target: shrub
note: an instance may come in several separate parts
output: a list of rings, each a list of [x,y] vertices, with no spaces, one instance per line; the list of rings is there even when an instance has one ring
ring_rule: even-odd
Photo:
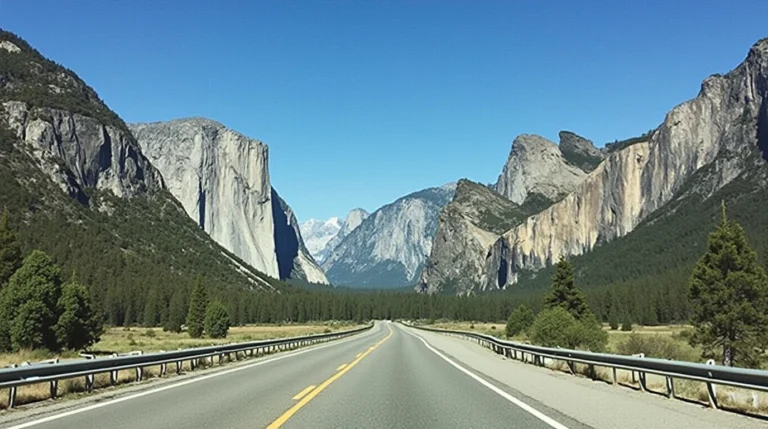
[[[590,314],[584,316],[582,320],[578,320],[568,311],[562,307],[555,307],[543,311],[536,317],[530,329],[530,335],[533,342],[546,347],[582,348],[593,351],[604,351],[609,336],[601,327],[596,318]]]
[[[329,328],[325,328],[323,331],[323,333],[331,333],[331,330]]]
[[[506,327],[506,334],[507,338],[510,338],[529,329],[533,323],[535,318],[533,311],[528,307],[524,305],[519,305],[510,315]]]
[[[137,344],[133,336],[133,334],[129,334],[127,337],[128,341],[128,344],[131,346],[136,346]]]
[[[147,329],[145,333],[145,337],[146,336],[150,338],[154,338],[156,335],[154,330],[152,329]]]
[[[617,353],[625,355],[630,355],[644,353],[646,357],[688,361],[696,361],[697,353],[691,348],[682,344],[670,336],[664,335],[645,334],[631,333],[626,340],[618,344],[616,348]]]

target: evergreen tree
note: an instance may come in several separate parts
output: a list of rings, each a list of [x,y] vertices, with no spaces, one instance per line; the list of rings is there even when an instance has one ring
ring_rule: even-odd
[[[57,324],[54,329],[58,338],[59,345],[64,348],[74,350],[82,350],[98,342],[103,332],[103,323],[100,315],[93,307],[89,293],[85,286],[77,283],[73,280],[63,286],[61,296],[58,303],[60,313]]]
[[[573,267],[570,261],[562,257],[556,265],[556,271],[553,277],[551,291],[544,296],[544,305],[546,309],[551,309],[557,307],[562,307],[574,316],[578,320],[582,318],[591,312],[587,304],[583,292],[574,285],[574,278]]]
[[[178,289],[173,292],[169,305],[168,318],[164,326],[164,330],[171,332],[182,332],[182,326],[186,320],[187,310],[184,301],[184,292]]]
[[[58,340],[53,329],[58,320],[58,303],[61,293],[60,270],[43,251],[35,250],[27,256],[21,266],[10,278],[8,284],[2,291],[2,295],[0,299],[0,325],[3,329],[1,344],[6,347],[10,345],[13,349],[26,348],[38,348],[43,347],[53,350],[58,350]]]
[[[524,332],[532,325],[535,318],[533,311],[526,305],[523,304],[519,306],[511,313],[506,326],[506,336],[509,338],[513,337],[518,334]]]
[[[189,335],[193,338],[198,338],[202,336],[204,331],[205,318],[206,314],[206,309],[208,305],[208,297],[206,289],[201,279],[198,277],[197,282],[190,298],[189,309],[187,313],[186,323]]]
[[[9,214],[6,207],[0,216],[0,286],[4,285],[21,265],[22,261],[20,244],[16,232],[10,227],[9,220]]]
[[[214,338],[226,338],[230,324],[230,316],[226,307],[219,301],[216,300],[207,306],[205,317],[205,330],[209,337]]]
[[[697,262],[690,280],[689,296],[693,311],[691,322],[696,329],[690,340],[692,345],[702,345],[704,357],[718,356],[723,365],[732,366],[758,367],[760,356],[768,344],[768,277],[762,267],[758,264],[756,252],[749,247],[744,231],[738,223],[728,221],[724,202],[720,223],[709,236],[707,252]]]
[[[625,316],[622,322],[621,327],[621,331],[628,332],[632,331],[632,324],[631,319],[630,319],[628,314],[625,314]]]
[[[144,309],[143,320],[143,325],[147,327],[152,327],[156,326],[160,318],[162,304],[157,288],[153,287],[148,294]]]

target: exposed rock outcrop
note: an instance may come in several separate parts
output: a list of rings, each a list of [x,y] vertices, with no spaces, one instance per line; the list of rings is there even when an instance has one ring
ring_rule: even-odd
[[[437,228],[437,219],[440,211],[451,199],[455,191],[456,184],[452,183],[440,187],[430,188],[407,195],[375,211],[337,245],[323,264],[329,279],[333,284],[360,287],[391,287],[404,286],[415,283],[432,246],[432,241]]]
[[[201,118],[191,118],[172,121],[129,125],[151,162],[161,171],[169,191],[181,202],[189,216],[193,219],[217,242],[257,269],[275,278],[286,279],[293,273],[305,280],[327,283],[320,269],[304,247],[298,229],[291,225],[292,212],[288,206],[275,199],[269,178],[268,161],[268,147],[261,142],[242,135],[225,127],[217,122]],[[277,213],[280,217],[279,223],[275,218]]]
[[[604,158],[604,154],[594,146],[593,142],[570,131],[559,131],[559,137],[560,141],[559,148],[565,159],[572,164],[578,167],[585,172],[590,172],[595,169]]]
[[[553,142],[537,135],[524,134],[519,136],[513,141],[511,151],[496,184],[496,191],[517,204],[523,204],[529,194],[538,193],[551,200],[556,200],[573,191],[587,174],[579,168],[568,163],[557,145]]]
[[[641,221],[671,200],[697,171],[706,166],[710,167],[706,182],[692,185],[698,192],[710,195],[737,177],[745,167],[747,158],[761,144],[760,139],[766,109],[768,90],[768,40],[762,40],[753,46],[744,62],[728,74],[711,76],[704,81],[697,97],[676,107],[668,113],[662,125],[643,139],[634,139],[615,151],[610,151],[606,159],[568,196],[499,236],[490,248],[466,256],[474,258],[473,267],[484,266],[483,270],[464,274],[475,280],[459,293],[465,293],[474,289],[505,288],[515,283],[522,270],[536,270],[552,263],[562,256],[584,254],[597,245],[623,236],[634,229]],[[426,288],[432,292],[442,287],[426,277]],[[439,254],[440,249],[433,249],[433,254]]]
[[[14,101],[3,102],[4,116],[9,128],[30,145],[31,153],[47,166],[45,170],[64,191],[85,203],[87,198],[82,189],[89,188],[112,191],[117,197],[129,197],[145,192],[160,189],[163,185],[160,175],[147,160],[132,135],[117,127],[104,124],[94,118],[57,109],[45,108],[30,108],[26,103]],[[64,169],[59,168],[58,162],[63,162]]]

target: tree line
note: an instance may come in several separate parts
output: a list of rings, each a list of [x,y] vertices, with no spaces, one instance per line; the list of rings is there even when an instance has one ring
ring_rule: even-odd
[[[533,342],[544,345],[604,350],[607,339],[600,323],[608,323],[611,329],[631,330],[632,323],[652,324],[673,321],[693,323],[695,329],[690,341],[692,345],[701,345],[705,356],[717,358],[726,365],[757,366],[768,344],[768,278],[739,223],[728,219],[723,203],[721,220],[709,237],[706,250],[688,277],[688,287],[682,291],[661,287],[650,293],[642,288],[618,288],[588,295],[575,285],[574,267],[570,260],[563,259],[556,264],[548,293],[490,293],[474,296],[430,295],[411,292],[311,290],[289,289],[280,293],[213,287],[200,275],[192,287],[176,286],[171,294],[165,294],[154,288],[142,299],[143,305],[120,317],[108,307],[97,306],[88,288],[78,282],[76,273],[71,273],[70,280],[64,282],[61,270],[43,251],[33,250],[23,259],[18,236],[9,224],[7,210],[0,218],[0,348],[10,350],[23,348],[74,349],[87,347],[98,340],[105,324],[159,326],[171,331],[187,330],[191,336],[224,337],[231,325],[251,323],[284,323],[335,320],[367,321],[381,319],[488,321],[507,320],[507,333],[510,337],[525,332]]]

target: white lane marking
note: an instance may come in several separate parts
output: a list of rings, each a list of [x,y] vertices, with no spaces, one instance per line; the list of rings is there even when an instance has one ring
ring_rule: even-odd
[[[418,339],[430,350],[457,369],[469,376],[478,382],[496,393],[544,422],[553,428],[558,429],[568,429],[568,427],[558,422],[516,398],[456,363],[431,346],[424,338],[411,332],[407,329],[404,331]]]
[[[141,392],[135,394],[80,408],[53,415],[6,428],[7,429],[19,429],[26,428],[81,413],[122,402],[171,389],[223,375],[229,374],[291,357],[345,343],[355,339],[360,339],[361,337],[353,335],[352,337],[309,349],[297,351],[297,352],[242,366],[222,371],[188,380]],[[368,333],[381,331],[378,329]]]

